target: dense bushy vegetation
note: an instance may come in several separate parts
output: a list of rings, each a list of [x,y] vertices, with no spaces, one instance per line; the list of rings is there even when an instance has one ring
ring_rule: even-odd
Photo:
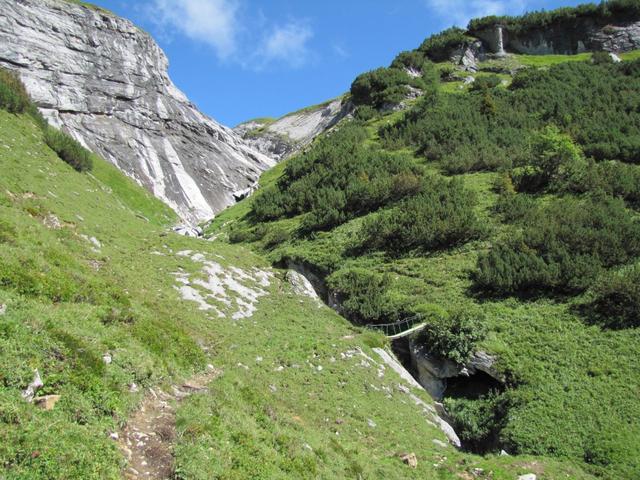
[[[591,306],[601,324],[609,328],[621,328],[640,327],[640,263],[602,277],[593,287],[594,299]]]
[[[521,233],[514,231],[509,239],[498,243],[487,253],[479,257],[476,281],[482,288],[504,294],[536,290],[552,290],[556,292],[580,292],[589,287],[604,269],[628,263],[640,254],[640,224],[626,209],[623,201],[608,197],[591,197],[583,199],[565,198],[557,200],[541,208],[531,210],[522,220]]]
[[[627,20],[640,17],[640,2],[636,0],[609,0],[598,3],[588,3],[572,7],[567,7],[546,11],[534,11],[518,17],[504,16],[491,16],[472,20],[468,26],[468,30],[472,33],[499,25],[511,32],[520,33],[535,29],[543,29],[555,25],[574,25],[577,19],[585,19],[590,18],[598,20],[602,24],[617,18],[623,18]]]
[[[388,153],[362,146],[367,133],[364,128],[354,123],[341,129],[333,135],[321,141],[297,161],[289,164],[277,185],[264,190],[253,204],[253,213],[258,220],[267,220],[308,213],[304,221],[304,228],[310,230],[332,228],[355,216],[366,213],[418,191],[420,187],[420,169],[415,166],[408,155]]]
[[[413,250],[427,251],[442,248],[448,248],[468,241],[479,236],[481,231],[478,220],[474,211],[475,196],[464,188],[463,182],[456,179],[450,181],[429,177],[423,183],[420,193],[404,200],[395,207],[385,210],[378,215],[367,217],[360,234],[362,248],[384,250],[397,254],[404,254]]]
[[[47,126],[44,132],[44,138],[45,142],[51,149],[57,153],[60,158],[70,165],[76,170],[80,172],[91,170],[92,166],[91,153],[70,136],[59,130]]]
[[[433,65],[420,51],[410,51],[399,54],[389,68],[379,68],[356,77],[350,88],[351,98],[355,105],[361,106],[365,105],[378,109],[399,104],[406,99],[409,92],[409,86],[418,89],[425,93],[434,91],[439,80],[440,75]]]
[[[25,113],[30,115],[42,129],[45,141],[49,147],[57,153],[59,157],[78,171],[85,171],[92,169],[91,153],[65,133],[51,128],[31,100],[24,86],[16,74],[0,68],[0,108],[15,114]]]
[[[406,305],[402,298],[394,298],[389,295],[388,287],[391,282],[390,276],[381,274],[360,268],[346,268],[338,271],[328,278],[328,284],[331,289],[341,296],[341,309],[347,318],[358,324],[369,324],[393,322],[400,319],[407,314]]]
[[[426,39],[419,48],[418,51],[421,52],[433,61],[438,62],[448,60],[451,51],[462,46],[473,39],[467,36],[464,29],[453,27],[438,34],[436,34]]]
[[[431,354],[450,359],[461,364],[467,361],[476,350],[478,342],[484,339],[486,332],[486,328],[483,322],[482,314],[474,311],[466,310],[456,310],[452,312],[439,315],[433,315],[428,318],[429,322],[426,326],[418,335],[418,341],[423,343]]]
[[[586,63],[570,63],[559,65],[548,70],[527,70],[516,75],[510,89],[486,89],[469,96],[441,95],[435,103],[431,98],[410,112],[398,124],[384,127],[380,133],[387,147],[414,146],[430,160],[440,162],[445,171],[452,173],[499,168],[528,163],[530,138],[538,130],[552,123],[571,136],[581,146],[586,156],[599,160],[618,160],[629,163],[638,163],[640,156],[640,116],[636,113],[640,102],[640,61],[621,65],[593,65]]]

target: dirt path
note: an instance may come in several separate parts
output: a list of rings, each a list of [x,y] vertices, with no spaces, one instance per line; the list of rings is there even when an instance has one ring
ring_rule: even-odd
[[[128,462],[124,475],[127,480],[157,480],[172,479],[174,471],[174,461],[173,450],[176,434],[176,417],[175,413],[178,402],[195,393],[202,393],[207,391],[207,385],[222,373],[210,365],[206,372],[196,376],[179,386],[173,386],[171,393],[150,389],[138,410],[130,417],[125,428],[119,433],[118,444]]]

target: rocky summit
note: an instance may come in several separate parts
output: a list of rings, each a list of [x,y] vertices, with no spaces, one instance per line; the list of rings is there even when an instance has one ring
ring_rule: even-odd
[[[250,148],[232,131],[201,113],[172,82],[168,75],[168,59],[152,38],[128,21],[101,10],[59,0],[0,0],[0,66],[17,71],[32,97],[50,123],[62,128],[85,146],[107,159],[174,209],[184,221],[195,222],[207,219],[234,202],[233,193],[254,185],[262,171],[274,164],[270,158]]]

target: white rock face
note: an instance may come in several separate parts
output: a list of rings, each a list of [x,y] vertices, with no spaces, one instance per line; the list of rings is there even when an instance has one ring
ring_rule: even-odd
[[[202,114],[168,78],[168,59],[151,37],[126,20],[105,12],[60,0],[0,0],[0,65],[18,72],[32,97],[50,123],[63,128],[82,144],[110,161],[173,208],[185,221],[194,222],[210,218],[217,212],[235,202],[232,193],[254,184],[262,171],[275,164],[273,160],[249,147],[232,131]]]
[[[353,107],[350,103],[343,104],[342,99],[337,99],[322,105],[287,115],[271,123],[267,123],[260,121],[251,121],[238,125],[234,130],[251,146],[262,153],[278,160],[282,160],[295,153],[308,144],[317,136],[335,126],[339,121],[350,113]]]

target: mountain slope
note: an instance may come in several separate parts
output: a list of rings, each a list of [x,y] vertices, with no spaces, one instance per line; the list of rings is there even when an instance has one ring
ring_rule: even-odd
[[[314,138],[335,126],[338,122],[351,113],[352,105],[341,97],[329,101],[288,114],[278,119],[257,119],[243,123],[234,128],[235,132],[239,134],[250,146],[270,157],[281,160],[290,156],[312,142]]]
[[[432,403],[423,392],[408,385],[370,348],[385,343],[380,335],[355,329],[334,312],[299,294],[284,280],[285,272],[269,268],[265,260],[242,247],[182,237],[166,231],[175,220],[174,213],[107,162],[94,156],[91,172],[77,173],[46,146],[41,128],[29,115],[14,115],[0,109],[0,312],[0,462],[6,479],[91,479],[142,478],[144,473],[127,470],[126,453],[113,438],[133,414],[145,393],[167,398],[184,388],[182,380],[212,365],[223,374],[209,385],[209,391],[182,401],[177,409],[177,438],[159,425],[155,433],[174,445],[176,478],[380,478],[465,478],[483,469],[499,480],[510,480],[535,471],[543,478],[593,478],[571,464],[530,457],[479,457],[455,451],[435,422]],[[34,377],[36,368],[43,384],[35,396],[48,396],[49,411],[25,400],[22,394]],[[400,455],[415,453],[416,468],[404,464]]]
[[[191,222],[209,219],[217,212],[234,203],[233,193],[255,183],[261,171],[275,164],[271,159],[247,147],[237,135],[202,114],[173,84],[167,74],[168,63],[164,54],[150,36],[138,29],[130,22],[103,11],[60,0],[31,0],[25,1],[1,0],[0,5],[0,65],[18,72],[34,100],[51,123],[62,127],[83,144],[111,162],[170,206],[184,219]]]
[[[540,454],[573,459],[604,479],[636,478],[640,472],[638,381],[634,371],[639,358],[637,285],[640,239],[638,142],[640,138],[638,51],[619,54],[623,61],[601,52],[570,56],[491,55],[478,62],[471,82],[467,66],[449,54],[470,40],[463,32],[449,31],[426,40],[420,49],[400,54],[391,67],[360,75],[351,88],[356,117],[262,177],[258,194],[222,214],[208,232],[233,243],[250,245],[279,265],[293,266],[315,279],[327,302],[358,325],[384,324],[420,316],[427,326],[410,340],[394,342],[394,349],[424,387],[442,399],[464,446],[472,451]],[[407,101],[408,85],[422,90],[422,99]],[[404,103],[405,111],[388,112],[384,105]],[[428,57],[442,47],[442,61],[433,64]]]

